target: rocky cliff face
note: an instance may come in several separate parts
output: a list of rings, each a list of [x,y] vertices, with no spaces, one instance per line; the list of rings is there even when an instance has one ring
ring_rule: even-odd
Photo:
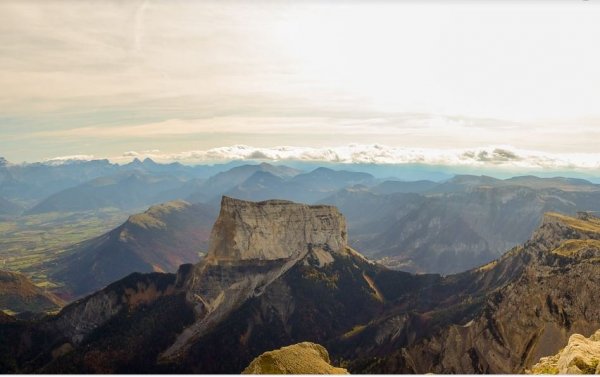
[[[368,364],[357,367],[358,371],[421,373],[521,373],[542,356],[554,354],[564,345],[571,334],[580,333],[587,336],[600,326],[600,307],[596,304],[600,299],[600,220],[592,217],[574,218],[553,213],[545,216],[542,224],[531,240],[507,254],[501,259],[472,272],[472,279],[483,281],[503,270],[502,274],[510,273],[510,278],[499,286],[485,288],[482,302],[470,315],[450,317],[448,324],[420,336],[407,319],[396,323],[395,330],[385,326],[389,320],[373,326],[375,333],[389,334],[387,341],[377,345],[377,339],[363,340],[362,349],[371,342],[373,356],[392,341],[399,349],[382,358],[373,358]],[[449,308],[438,307],[432,311],[416,316],[421,320],[429,321],[437,316],[448,316]],[[412,338],[394,338],[393,334],[411,334]],[[468,305],[468,300],[463,300],[457,307]],[[507,270],[507,264],[514,267]]]
[[[255,260],[262,261],[295,258],[308,252],[310,248],[326,248],[338,253],[347,247],[346,223],[344,218],[335,207],[323,205],[312,206],[280,200],[271,200],[257,203],[223,197],[221,204],[221,213],[212,231],[208,256],[211,262],[228,261]]]

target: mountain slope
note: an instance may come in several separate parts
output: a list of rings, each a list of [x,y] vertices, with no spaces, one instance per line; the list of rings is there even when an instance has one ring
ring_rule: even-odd
[[[595,303],[599,299],[600,275],[600,220],[586,217],[578,219],[556,214],[547,214],[540,228],[528,242],[508,253],[500,260],[468,273],[480,281],[509,272],[513,275],[502,285],[492,290],[486,289],[484,299],[470,315],[449,317],[452,306],[432,311],[419,311],[415,314],[403,313],[374,323],[363,331],[362,337],[337,348],[347,358],[356,358],[350,370],[355,372],[388,373],[521,373],[542,356],[556,353],[573,333],[591,334],[600,324],[600,310]],[[428,331],[424,334],[415,334],[408,321],[411,316],[427,323]],[[441,317],[447,323],[443,326],[431,326],[431,321]],[[402,325],[393,330],[388,327],[393,320]],[[353,349],[360,349],[363,356],[358,356]],[[516,265],[520,269],[506,268],[508,265]],[[462,275],[454,275],[448,279],[457,279]],[[387,338],[384,343],[377,339]]]
[[[473,186],[467,191],[439,193],[403,194],[398,193],[387,195],[377,194],[368,189],[346,189],[319,202],[336,205],[346,214],[351,234],[350,242],[353,247],[390,267],[413,272],[456,273],[488,262],[500,256],[502,252],[526,241],[539,224],[545,212],[554,211],[575,215],[580,210],[600,211],[600,191],[563,191],[555,189],[534,189],[523,186],[513,186],[497,183],[505,181],[491,180],[496,186]],[[481,181],[469,176],[469,180]]]
[[[75,246],[66,257],[56,262],[52,278],[65,283],[71,294],[77,296],[94,291],[133,272],[147,272],[156,271],[175,272],[181,264],[198,262],[200,252],[206,251],[209,234],[217,212],[211,207],[200,204],[191,204],[181,201],[176,201],[150,207],[146,212],[132,216],[121,226],[99,237]]]
[[[18,205],[1,197],[0,198],[0,216],[10,215],[14,215],[19,214],[22,210],[21,206]]]
[[[58,309],[65,303],[57,297],[41,288],[34,285],[25,275],[18,273],[0,270],[0,311],[5,310],[16,313],[25,312],[38,312],[53,311]]]
[[[373,187],[370,191],[374,193],[379,194],[408,193],[418,193],[425,192],[433,188],[439,184],[433,181],[425,180],[405,182],[403,181],[393,181],[385,181],[378,185]]]
[[[367,173],[347,171],[343,170],[333,170],[328,168],[320,167],[310,172],[297,175],[290,180],[291,184],[302,187],[305,192],[305,198],[301,198],[297,199],[307,202],[312,202],[324,198],[333,192],[341,189],[359,184],[372,184],[376,179],[371,175]]]

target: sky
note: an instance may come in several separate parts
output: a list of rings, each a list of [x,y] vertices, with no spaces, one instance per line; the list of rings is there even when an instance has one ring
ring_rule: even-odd
[[[600,170],[600,48],[600,2],[572,0],[539,2],[496,1],[482,2],[265,1],[261,2],[150,0],[111,1],[87,0],[5,0],[0,3],[0,156],[14,162],[43,160],[63,157],[127,159],[149,155],[156,159],[198,162],[253,157],[348,161],[518,165]]]

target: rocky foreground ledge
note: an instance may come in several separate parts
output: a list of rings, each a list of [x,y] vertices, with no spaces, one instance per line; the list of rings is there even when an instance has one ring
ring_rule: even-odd
[[[600,374],[600,330],[599,330],[587,339],[582,334],[573,334],[569,339],[567,346],[554,356],[544,357],[535,365],[532,368],[529,372],[535,374]]]
[[[277,350],[266,352],[254,359],[251,363],[242,373],[245,374],[349,374],[346,369],[332,366],[328,352],[323,346],[309,342],[304,342],[281,348]]]

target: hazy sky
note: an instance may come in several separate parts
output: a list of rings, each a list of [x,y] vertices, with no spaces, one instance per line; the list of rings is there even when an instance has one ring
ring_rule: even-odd
[[[307,2],[277,1],[263,2],[149,0],[145,1],[54,1],[5,0],[0,3],[0,154],[13,161],[36,160],[66,155],[92,155],[100,157],[145,154],[181,157],[197,151],[242,144],[274,151],[279,146],[314,148],[331,152],[347,146],[373,152],[375,144],[396,152],[410,149],[463,151],[499,146],[516,151],[534,151],[537,155],[576,156],[586,165],[599,167],[600,117],[600,1],[510,2]]]

